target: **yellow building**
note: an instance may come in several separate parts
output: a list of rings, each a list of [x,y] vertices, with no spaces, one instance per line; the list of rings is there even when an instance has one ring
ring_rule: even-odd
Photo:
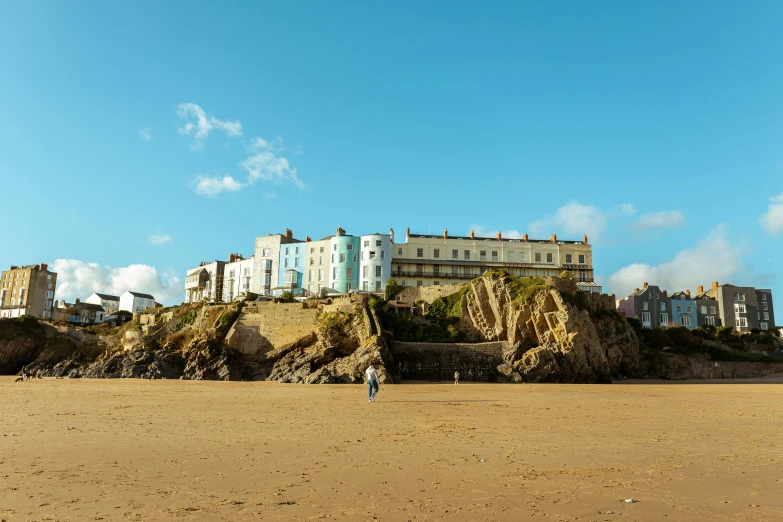
[[[504,239],[499,232],[495,238],[476,237],[473,232],[468,236],[449,236],[446,229],[441,236],[431,235],[411,234],[408,228],[405,243],[393,245],[392,276],[398,284],[409,286],[426,286],[452,284],[463,284],[485,272],[503,269],[516,277],[535,276],[543,277],[560,275],[563,270],[571,271],[576,281],[593,282],[592,250],[586,235],[579,241],[559,241],[554,233],[549,240],[528,239],[527,233],[520,239]]]
[[[3,271],[0,277],[0,317],[18,317],[24,315],[31,315],[41,318],[51,318],[52,314],[57,274],[48,270],[48,265],[43,263],[39,265],[30,265],[21,267],[11,266],[9,270]]]

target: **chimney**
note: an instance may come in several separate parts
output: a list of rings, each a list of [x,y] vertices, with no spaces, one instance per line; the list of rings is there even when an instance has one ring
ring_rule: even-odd
[[[557,238],[556,233],[553,233],[550,239],[553,242],[557,242]]]
[[[639,288],[634,288],[634,293],[638,293],[639,292]]]
[[[704,292],[704,287],[701,285],[700,284],[697,288],[697,294],[703,294]]]
[[[48,269],[48,264],[42,263],[40,263],[40,270],[46,272]]]
[[[691,291],[688,289],[686,289],[685,293],[690,297],[691,295]]]
[[[583,239],[582,241],[584,245],[588,244],[588,237],[585,233],[585,235],[583,235]]]
[[[293,234],[291,229],[286,229],[285,234],[286,239],[291,239],[293,238]]]
[[[667,290],[663,290],[662,292],[664,296],[665,296],[669,295],[667,294]]]
[[[501,233],[499,230],[496,235],[496,239],[499,240],[503,239],[502,238]]]
[[[470,234],[470,238],[473,239],[475,238],[475,234],[473,230],[471,230]]]
[[[75,303],[76,305],[80,304],[80,299],[78,298],[75,299]]]
[[[717,290],[719,286],[719,283],[717,281],[713,281],[715,282],[712,282],[712,288],[713,290]]]
[[[306,242],[310,242],[312,241],[310,237],[308,235],[306,238]]]
[[[407,227],[406,232],[406,243],[410,236],[410,227]]]
[[[648,282],[644,282],[643,287],[645,289],[647,289],[649,285],[648,286]]]
[[[528,235],[529,234],[525,233],[522,238],[524,241],[528,241]]]
[[[448,238],[448,229],[446,228],[443,233],[443,238],[446,239]]]

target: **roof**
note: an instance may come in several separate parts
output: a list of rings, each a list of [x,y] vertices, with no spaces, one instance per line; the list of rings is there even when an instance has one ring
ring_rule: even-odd
[[[134,296],[135,297],[141,298],[150,299],[154,300],[154,297],[152,295],[141,293],[130,291],[125,292],[128,293]]]
[[[527,239],[527,240],[520,238],[504,238],[498,239],[495,237],[482,237],[476,236],[471,238],[470,236],[455,236],[449,235],[445,238],[441,235],[433,234],[415,234],[411,233],[407,237],[411,238],[449,239],[466,240],[473,240],[477,241],[484,240],[490,241],[513,242],[541,243],[558,244],[572,244],[587,245],[581,241],[567,240],[559,240],[553,241],[549,239]]]
[[[82,303],[80,302],[79,304],[74,306],[85,310],[100,311],[104,311],[104,308],[100,305],[89,303]]]
[[[107,294],[97,293],[97,292],[93,294],[104,300],[119,301],[119,297],[117,296]]]
[[[678,291],[673,293],[670,297],[673,299],[683,297],[687,300],[691,300],[694,298],[690,295],[683,291]]]

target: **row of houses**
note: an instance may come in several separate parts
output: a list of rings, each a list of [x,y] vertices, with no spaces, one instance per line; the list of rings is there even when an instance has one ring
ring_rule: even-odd
[[[638,319],[643,328],[653,328],[675,326],[682,326],[691,329],[701,326],[720,326],[731,327],[740,332],[749,332],[756,329],[762,331],[775,329],[774,307],[771,290],[737,286],[713,282],[711,289],[705,292],[703,286],[698,286],[695,294],[691,294],[691,290],[679,291],[669,295],[667,291],[645,282],[642,288],[636,288],[631,295],[617,300],[617,309],[621,314]]]
[[[505,238],[499,233],[492,237],[478,237],[473,231],[467,236],[452,236],[445,229],[442,234],[413,234],[407,228],[404,243],[395,242],[394,230],[390,229],[388,234],[349,235],[343,228],[337,228],[335,234],[316,240],[307,237],[303,240],[295,239],[290,228],[283,233],[256,237],[253,256],[246,258],[239,254],[231,254],[228,261],[203,262],[187,271],[185,282],[185,302],[206,301],[230,301],[237,297],[250,294],[275,296],[287,291],[300,296],[345,294],[353,292],[383,292],[388,280],[393,278],[402,286],[427,286],[465,283],[487,271],[503,269],[516,276],[557,276],[564,270],[570,271],[584,290],[600,292],[601,288],[593,282],[592,248],[586,235],[580,240],[559,240],[555,233],[548,239],[529,239],[527,233],[518,238]]]

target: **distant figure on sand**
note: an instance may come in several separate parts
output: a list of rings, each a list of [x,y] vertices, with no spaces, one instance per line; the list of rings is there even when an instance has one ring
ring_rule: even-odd
[[[460,374],[459,371],[455,371],[454,377],[455,381],[454,385],[458,385],[459,383]]]
[[[379,377],[377,371],[372,364],[366,371],[367,380],[368,384],[368,402],[374,402],[375,397],[379,390]]]
[[[200,380],[204,380],[205,372],[205,371],[203,368],[200,374]]]

